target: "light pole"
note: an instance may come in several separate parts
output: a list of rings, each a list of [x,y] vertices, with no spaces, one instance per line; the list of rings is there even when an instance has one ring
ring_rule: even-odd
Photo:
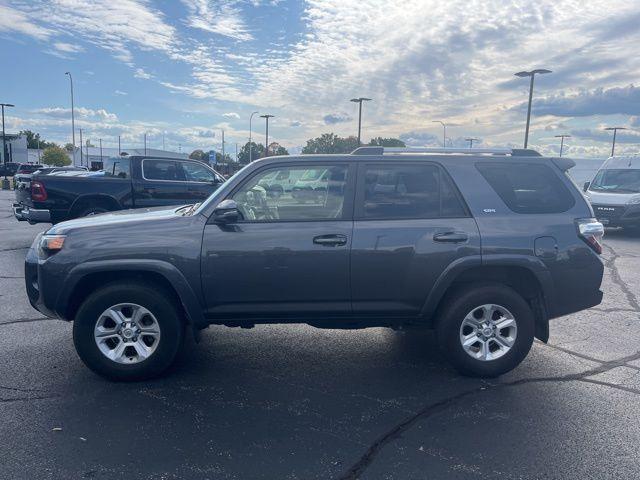
[[[80,137],[80,166],[84,165],[83,164],[83,147],[82,149],[83,141],[82,128],[79,129]]]
[[[529,95],[527,116],[525,136],[524,145],[525,150],[528,144],[528,138],[529,132],[531,111],[534,80],[536,74],[542,74],[553,73],[549,70],[545,69],[538,69],[530,71],[523,71],[515,73],[514,75],[522,78],[526,77],[530,77],[530,86]]]
[[[260,113],[257,111],[253,111],[250,116],[249,127],[250,127],[249,132],[249,163],[253,162],[252,161],[252,118],[255,114]]]
[[[365,101],[370,101],[373,99],[364,97],[359,97],[357,98],[353,98],[349,101],[360,104],[359,105],[358,126],[358,146],[362,145],[361,144],[361,129],[362,107],[362,103]]]
[[[103,153],[102,144],[102,140],[100,137],[99,141],[100,151],[100,162],[103,163]]]
[[[446,124],[442,121],[438,120],[434,120],[436,121],[432,121],[432,123],[440,123],[443,127],[443,148],[446,148]]]
[[[225,159],[225,144],[224,133],[224,129],[221,129],[222,135],[222,160],[224,163]]]
[[[266,127],[265,132],[265,155],[263,156],[267,157],[268,155],[268,142],[269,122],[269,118],[271,118],[275,116],[270,114],[266,114],[264,115],[260,115],[261,118],[265,118],[266,123],[265,124]]]
[[[68,75],[70,80],[71,103],[71,108],[72,130],[72,137],[73,151],[75,155],[75,131],[74,108],[74,98],[73,81],[72,76],[70,72],[65,72],[65,75]]]
[[[559,156],[562,157],[564,141],[565,138],[569,138],[572,136],[567,134],[563,134],[561,135],[555,135],[555,138],[561,138],[561,143]]]
[[[476,138],[469,137],[464,139],[469,142],[469,149],[472,149],[473,147],[473,143],[474,141],[478,141],[478,139]]]
[[[147,134],[145,131],[144,136],[144,154],[146,157],[147,153]]]
[[[121,137],[122,136],[118,135],[118,156],[121,156]]]
[[[628,128],[624,127],[608,127],[604,129],[607,131],[613,131],[613,138],[611,154],[612,158],[614,156],[616,139],[616,135],[618,130],[625,130]]]
[[[4,164],[8,163],[7,162],[6,155],[6,145],[5,126],[5,122],[4,111],[5,107],[13,107],[16,105],[5,103],[0,103],[2,114],[2,159]],[[2,182],[2,189],[7,191],[10,187],[9,182],[6,173],[6,168],[5,170],[5,174],[4,178]]]

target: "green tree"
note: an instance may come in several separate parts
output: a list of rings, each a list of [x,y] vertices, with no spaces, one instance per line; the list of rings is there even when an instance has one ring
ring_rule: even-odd
[[[72,143],[66,143],[64,147],[64,150],[71,153],[74,149],[74,147]]]
[[[251,142],[251,155],[252,161],[262,157],[264,154],[264,145],[260,144],[256,144],[255,142]],[[238,162],[244,164],[249,163],[249,141],[244,145],[243,145],[238,154]]]
[[[53,166],[65,166],[70,165],[71,161],[69,156],[66,150],[56,145],[52,145],[45,149],[42,156],[42,163]]]
[[[332,133],[326,133],[314,139],[307,140],[307,144],[302,151],[303,154],[340,154],[349,153],[358,148],[358,142],[357,138],[353,136],[345,137],[340,137]]]
[[[389,138],[377,137],[372,139],[369,143],[370,146],[396,147],[406,147],[406,144],[402,140],[394,138]]]
[[[269,155],[271,156],[284,155],[289,155],[289,153],[286,148],[282,146],[278,143],[274,142],[269,145]]]
[[[189,156],[189,158],[192,159],[202,161],[208,161],[209,156],[208,153],[207,153],[200,149],[195,149]]]
[[[26,137],[27,143],[27,148],[32,149],[44,149],[55,145],[55,143],[42,140],[39,133],[36,133],[30,130],[23,130],[19,132],[19,135]]]

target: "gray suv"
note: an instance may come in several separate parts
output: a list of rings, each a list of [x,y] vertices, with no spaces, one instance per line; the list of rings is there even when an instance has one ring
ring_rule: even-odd
[[[348,155],[324,155],[273,157],[250,163],[201,204],[114,212],[59,223],[35,239],[26,257],[26,288],[31,304],[46,315],[74,322],[73,335],[78,355],[91,370],[115,380],[147,379],[168,369],[182,348],[187,332],[195,335],[211,323],[251,329],[255,324],[303,322],[319,328],[348,329],[375,327],[435,329],[443,355],[463,374],[492,377],[514,369],[526,356],[535,337],[546,343],[549,319],[598,305],[602,298],[601,224],[594,219],[592,208],[565,172],[575,164],[564,158],[545,158],[530,150],[469,150],[460,152],[362,147]],[[309,170],[325,172],[326,181],[318,184],[311,195],[293,195],[289,189],[274,195],[264,186],[270,177],[301,178]]]

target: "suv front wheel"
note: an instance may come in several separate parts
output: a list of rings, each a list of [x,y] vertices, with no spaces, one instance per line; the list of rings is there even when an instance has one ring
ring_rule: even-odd
[[[143,284],[127,282],[109,285],[94,292],[85,300],[78,311],[74,321],[73,334],[74,343],[78,354],[84,363],[92,370],[101,375],[114,380],[141,380],[159,375],[171,365],[176,357],[182,344],[184,333],[183,324],[175,304],[159,289]]]
[[[530,350],[534,336],[534,315],[528,304],[515,290],[503,285],[470,286],[449,294],[436,327],[439,344],[444,355],[459,372],[468,376],[494,377],[512,370],[522,362]]]

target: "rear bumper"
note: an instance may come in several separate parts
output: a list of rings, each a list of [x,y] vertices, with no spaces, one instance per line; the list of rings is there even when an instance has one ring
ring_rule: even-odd
[[[19,221],[27,221],[32,224],[37,223],[51,223],[51,214],[49,210],[45,209],[34,209],[30,207],[20,203],[13,203],[13,210],[15,218]]]

